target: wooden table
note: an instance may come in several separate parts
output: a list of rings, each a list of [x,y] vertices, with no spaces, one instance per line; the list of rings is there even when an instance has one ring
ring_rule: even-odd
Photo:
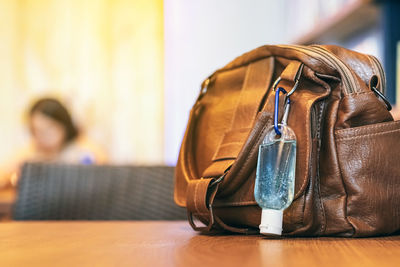
[[[143,221],[141,222],[8,222],[0,223],[0,266],[161,266],[186,266],[190,267],[201,266],[205,267],[212,266],[331,266],[339,267],[344,266],[400,266],[400,236],[377,238],[349,239],[337,238],[295,238],[276,240],[271,240],[258,236],[227,235],[223,236],[210,236],[200,235],[191,230],[186,222],[167,222]]]
[[[4,189],[0,189],[0,220],[9,220],[11,216],[11,212],[13,203],[15,202],[16,196],[16,189],[11,187]]]

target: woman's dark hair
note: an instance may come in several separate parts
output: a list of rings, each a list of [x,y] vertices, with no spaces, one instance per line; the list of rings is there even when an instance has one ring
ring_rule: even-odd
[[[74,124],[70,115],[68,111],[64,105],[59,101],[53,98],[42,98],[35,102],[31,108],[29,114],[31,118],[36,111],[60,123],[64,126],[66,133],[66,138],[65,142],[67,143],[71,141],[77,137],[78,131]]]

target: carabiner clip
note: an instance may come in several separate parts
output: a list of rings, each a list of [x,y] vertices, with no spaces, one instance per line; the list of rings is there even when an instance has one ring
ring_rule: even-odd
[[[290,98],[290,97],[294,92],[297,88],[299,83],[299,78],[297,78],[294,85],[292,89],[288,92],[283,88],[278,86],[281,80],[281,77],[278,77],[276,81],[274,82],[273,86],[273,90],[276,92],[275,97],[274,118],[274,128],[277,135],[281,135],[281,131],[279,129],[278,120],[279,100],[279,93],[282,92],[286,94],[285,99],[284,114],[282,118],[281,125],[286,125],[291,103]]]
[[[274,128],[277,135],[281,135],[281,133],[279,129],[278,120],[279,114],[279,96],[280,92],[284,92],[282,93],[287,94],[287,92],[284,88],[280,87],[278,87],[275,94],[275,98],[274,117]],[[288,96],[285,99],[284,115],[282,120],[282,124],[286,124],[287,118],[289,112],[290,104],[290,100]]]

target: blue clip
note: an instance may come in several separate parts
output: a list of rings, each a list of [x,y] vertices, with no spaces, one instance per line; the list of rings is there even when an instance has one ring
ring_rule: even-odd
[[[282,134],[279,128],[278,121],[279,100],[279,96],[280,92],[282,92],[287,95],[286,96],[285,98],[284,113],[281,124],[286,125],[289,112],[291,103],[290,98],[289,98],[294,92],[297,88],[299,84],[300,78],[304,66],[305,65],[301,64],[299,69],[297,73],[296,72],[295,82],[293,88],[288,92],[284,89],[282,87],[278,87],[278,85],[281,81],[283,79],[279,76],[275,81],[272,87],[275,92],[276,92],[275,97],[274,118],[274,129],[277,135],[281,135]]]
[[[287,93],[286,90],[281,87],[278,87],[276,91],[275,98],[274,116],[274,128],[277,135],[281,135],[281,133],[279,129],[278,123],[278,119],[279,113],[278,115],[279,107],[279,96],[280,92],[283,92],[285,94]],[[290,101],[288,97],[287,100],[287,104],[290,104]]]

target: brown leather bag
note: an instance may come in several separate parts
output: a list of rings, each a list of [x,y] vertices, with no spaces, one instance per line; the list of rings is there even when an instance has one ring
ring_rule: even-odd
[[[284,235],[319,236],[368,236],[397,233],[400,229],[400,169],[398,163],[400,151],[400,121],[394,121],[388,109],[391,104],[384,102],[385,78],[381,65],[375,57],[358,53],[336,46],[299,46],[280,45],[260,47],[237,58],[223,68],[218,70],[204,82],[199,96],[191,111],[187,128],[182,144],[175,174],[175,201],[178,205],[187,207],[189,221],[194,229],[202,231],[225,230],[241,233],[257,233],[260,222],[261,211],[254,199],[254,187],[258,148],[265,134],[266,129],[272,125],[275,92],[272,85],[276,80],[287,92],[297,85],[296,91],[291,95],[291,106],[288,123],[297,136],[297,149],[294,202],[284,212],[283,229]],[[195,218],[206,226],[198,226]]]

